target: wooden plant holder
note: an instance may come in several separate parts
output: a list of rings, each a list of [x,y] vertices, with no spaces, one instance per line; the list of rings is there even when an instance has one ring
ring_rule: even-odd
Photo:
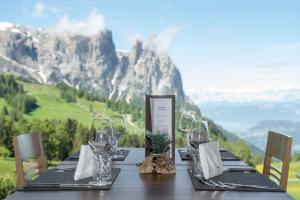
[[[174,161],[166,154],[154,154],[150,153],[144,160],[141,165],[140,168],[140,173],[143,174],[172,174],[176,173],[176,170]]]

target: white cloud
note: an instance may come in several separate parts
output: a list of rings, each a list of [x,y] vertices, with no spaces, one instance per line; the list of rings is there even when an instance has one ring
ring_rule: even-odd
[[[12,28],[13,26],[13,24],[8,22],[0,22],[0,31],[4,31],[9,28]]]
[[[64,11],[64,9],[49,6],[39,1],[40,2],[36,2],[33,7],[32,14],[35,17],[42,17],[47,15],[47,13],[55,14],[56,13],[60,13]],[[23,12],[28,13],[28,9],[27,11],[26,7],[23,7]]]
[[[49,28],[48,30],[53,33],[62,34],[80,35],[87,36],[87,37],[92,36],[100,32],[105,29],[105,25],[104,16],[100,14],[95,10],[93,10],[87,17],[86,19],[82,21],[70,20],[68,16],[66,15],[61,18],[54,26]]]
[[[43,4],[44,3],[38,2],[34,5],[33,12],[32,14],[35,16],[40,17],[44,15],[45,13],[45,5]]]
[[[218,102],[244,103],[255,102],[279,102],[296,101],[300,101],[300,88],[288,86],[283,87],[274,89],[275,88],[254,88],[256,87],[250,88],[251,87],[246,88],[242,88],[238,90],[234,90],[222,89],[211,88],[206,90],[192,90],[188,91],[188,95],[191,96],[194,101],[199,104]]]
[[[171,45],[173,40],[180,30],[178,27],[168,27],[159,33],[155,35],[154,35],[147,41],[146,46],[151,49],[155,51],[160,54],[161,53],[163,53],[167,51]]]

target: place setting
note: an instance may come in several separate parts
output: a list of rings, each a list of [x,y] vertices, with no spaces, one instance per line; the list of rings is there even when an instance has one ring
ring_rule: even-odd
[[[185,113],[181,115],[179,125],[179,129],[182,133],[186,135],[186,139],[187,145],[186,150],[180,149],[178,149],[178,152],[181,158],[181,160],[186,161],[191,161],[192,159],[192,154],[194,149],[198,149],[198,145],[203,143],[208,142],[209,135],[208,122],[204,120],[200,120],[195,118],[195,116],[191,113]],[[223,149],[220,149],[220,152],[222,161],[240,161],[240,158],[232,153]]]
[[[112,156],[112,161],[125,161],[130,151],[131,150],[121,148],[118,144],[119,140],[119,138],[125,134],[126,132],[126,124],[124,115],[112,115],[108,118],[111,120],[112,124],[112,135],[113,145],[111,148],[110,152]],[[80,151],[70,155],[69,157],[64,160],[66,161],[79,161]],[[103,116],[99,116],[102,117],[103,119]]]
[[[266,177],[250,167],[242,168],[225,168],[222,161],[218,141],[214,141],[200,144],[197,150],[192,155],[192,168],[188,168],[187,170],[193,186],[195,190],[216,191],[239,191],[262,192],[284,192],[276,183]]]
[[[43,174],[27,184],[23,187],[22,191],[67,190],[110,190],[113,184],[121,170],[120,168],[113,168],[112,163],[113,157],[115,156],[114,152],[118,150],[119,151],[116,140],[122,134],[121,131],[125,133],[125,121],[122,125],[122,129],[114,129],[111,118],[94,118],[92,121],[92,126],[89,137],[88,144],[86,145],[81,145],[77,166],[61,165],[55,167],[47,171]],[[121,120],[123,118],[118,116],[115,117]],[[120,130],[117,135],[117,130]]]
[[[241,161],[241,159],[237,156],[230,152],[222,149],[220,149],[220,153],[222,161]],[[182,161],[191,161],[192,159],[192,158],[188,150],[178,149],[178,152],[180,156]]]

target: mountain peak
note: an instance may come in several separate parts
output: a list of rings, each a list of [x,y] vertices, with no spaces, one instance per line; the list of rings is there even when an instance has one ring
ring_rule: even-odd
[[[1,42],[0,51],[0,72],[17,74],[19,76],[42,83],[51,84],[64,82],[77,88],[90,90],[98,93],[99,95],[117,99],[126,99],[128,102],[136,99],[142,99],[145,94],[176,94],[180,100],[185,98],[180,73],[174,64],[168,56],[157,54],[154,50],[147,48],[144,49],[141,41],[137,40],[133,46],[131,51],[127,52],[116,50],[111,31],[106,29],[92,36],[86,36],[78,34],[66,34],[62,35],[52,32],[51,34],[47,29],[39,30],[32,29],[25,27],[16,27],[8,23],[0,23],[0,27],[5,31],[0,31],[0,38]],[[12,31],[13,27],[21,31],[16,35],[16,30]]]
[[[140,57],[143,51],[143,45],[141,41],[140,40],[136,40],[134,44],[130,53],[130,59],[129,57],[131,64],[131,65],[135,65]]]

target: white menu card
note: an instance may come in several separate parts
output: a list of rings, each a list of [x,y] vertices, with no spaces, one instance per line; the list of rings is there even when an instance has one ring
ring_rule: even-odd
[[[163,132],[168,133],[168,134],[171,140],[172,138],[172,99],[170,98],[150,98],[151,119],[152,125],[152,132],[154,133],[160,131],[158,132]],[[172,146],[170,146],[170,149],[172,149]]]

